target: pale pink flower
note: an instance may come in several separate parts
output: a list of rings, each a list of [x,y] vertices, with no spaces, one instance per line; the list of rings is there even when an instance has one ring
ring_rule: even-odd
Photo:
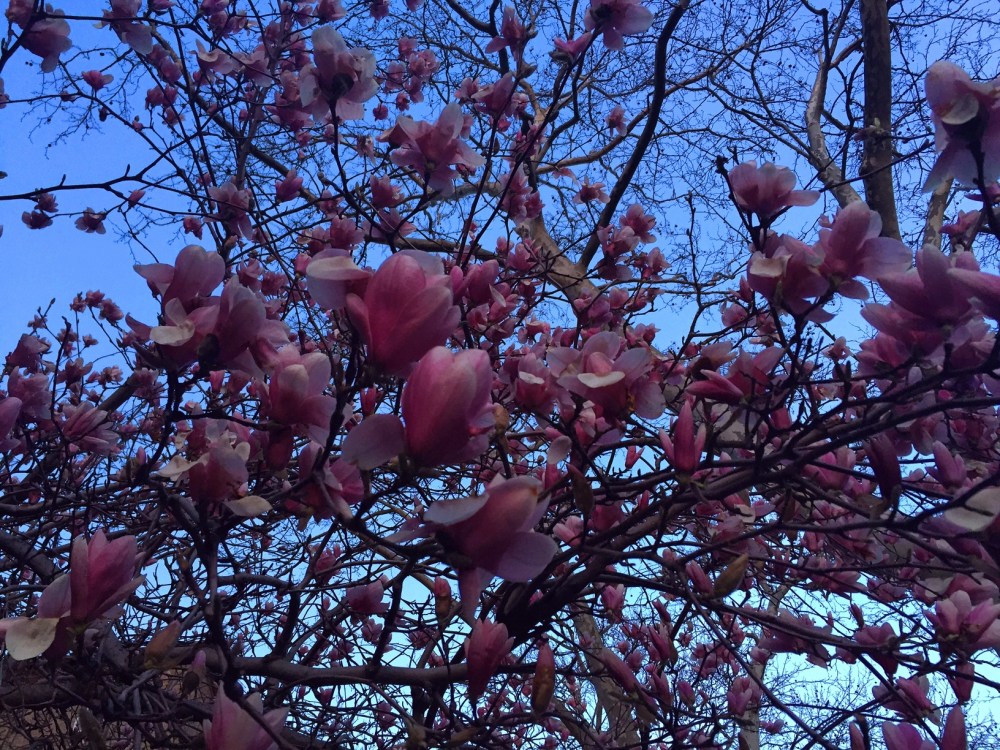
[[[928,72],[925,82],[927,100],[935,126],[935,140],[939,157],[924,186],[925,191],[932,190],[950,176],[967,185],[976,184],[980,175],[974,151],[979,150],[983,156],[982,177],[987,185],[996,181],[1000,174],[1000,78],[987,83],[974,83],[960,67],[946,61],[940,61],[933,64]]]
[[[480,592],[494,575],[512,581],[527,581],[542,572],[559,548],[551,537],[534,531],[535,526],[544,514],[548,504],[538,500],[542,485],[535,479],[523,476],[496,482],[488,487],[483,495],[457,500],[434,503],[424,514],[424,521],[433,529],[446,547],[458,554],[459,580],[463,606],[468,614],[474,610]]]
[[[756,161],[749,161],[734,167],[729,173],[729,181],[736,204],[745,211],[769,218],[773,217],[786,208],[792,206],[808,206],[813,204],[819,199],[819,192],[795,190],[796,176],[787,168],[778,166],[769,162],[758,168]]]
[[[379,137],[378,141],[388,143],[394,147],[391,158],[396,165],[409,168],[426,181],[427,187],[449,197],[454,191],[454,181],[459,175],[459,168],[469,174],[485,163],[485,159],[461,140],[465,119],[460,106],[453,102],[444,109],[435,124],[424,121],[417,122],[407,116],[400,116],[394,126]]]

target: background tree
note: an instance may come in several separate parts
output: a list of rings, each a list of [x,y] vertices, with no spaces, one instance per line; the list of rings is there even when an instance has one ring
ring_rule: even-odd
[[[38,89],[0,93],[6,116],[21,109],[53,122],[71,142],[95,127],[119,134],[142,157],[124,173],[29,187],[3,196],[31,230],[71,221],[89,235],[112,229],[141,261],[135,269],[156,299],[157,319],[127,316],[103,291],[80,292],[68,316],[39,315],[5,362],[1,443],[4,658],[1,735],[6,743],[50,747],[966,747],[984,714],[971,706],[996,692],[994,651],[999,644],[997,395],[1000,278],[981,271],[973,252],[995,240],[1000,191],[1000,83],[976,83],[958,66],[929,58],[978,56],[977,80],[997,73],[987,5],[933,8],[863,2],[818,10],[808,4],[644,6],[634,0],[594,0],[590,5],[114,0],[61,11],[29,0],[12,0],[0,69],[30,59],[41,67]],[[847,342],[853,309],[876,292],[883,303],[867,303],[865,337]],[[651,314],[666,301],[684,323],[658,334]],[[797,190],[793,173],[764,160],[791,162],[815,190]],[[812,692],[803,683],[816,674],[844,689]],[[117,353],[110,365],[94,334],[103,330]],[[962,196],[979,202],[941,227]],[[830,217],[801,210],[824,200]]]

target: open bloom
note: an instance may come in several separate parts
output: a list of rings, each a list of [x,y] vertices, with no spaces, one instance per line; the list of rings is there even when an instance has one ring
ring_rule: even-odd
[[[986,83],[974,83],[965,71],[949,61],[937,61],[929,69],[925,82],[927,100],[935,126],[935,141],[939,157],[924,186],[924,190],[932,190],[950,176],[967,185],[975,184],[981,175],[987,185],[1000,177],[1000,78]],[[980,170],[978,159],[982,159],[982,176]]]
[[[69,574],[61,575],[45,588],[39,599],[36,618],[16,618],[0,621],[0,637],[5,637],[8,650],[15,660],[31,659],[44,653],[54,657],[63,656],[69,648],[73,629],[85,626],[97,619],[117,617],[119,607],[144,580],[142,576],[135,576],[137,549],[136,537],[126,536],[109,542],[103,531],[97,531],[89,543],[82,535],[74,540],[71,551]]]
[[[621,50],[624,46],[623,36],[642,33],[651,26],[653,19],[652,12],[640,4],[639,0],[591,0],[585,19],[585,28],[603,34],[605,46],[610,49]]]
[[[780,167],[768,161],[758,168],[756,161],[747,161],[733,168],[729,173],[729,181],[736,204],[745,211],[769,218],[774,216],[784,209],[793,206],[810,206],[818,201],[819,193],[815,191],[794,190],[796,178],[793,172],[785,167]]]
[[[535,526],[544,514],[548,504],[537,501],[542,487],[537,479],[522,476],[492,484],[483,495],[435,504],[424,513],[424,521],[434,529],[459,569],[459,581],[463,605],[470,614],[484,585],[495,575],[511,581],[527,581],[542,571],[557,551],[557,544],[548,536],[534,531]]]
[[[372,97],[378,91],[378,84],[375,80],[376,62],[374,56],[369,50],[361,48],[349,49],[340,33],[331,26],[321,26],[312,35],[314,64],[303,72],[300,83],[302,104],[317,118],[321,118],[331,109],[340,120],[361,119],[364,115],[363,103]]]
[[[394,126],[378,138],[394,147],[391,158],[396,165],[412,169],[424,178],[429,189],[439,191],[444,197],[454,193],[454,181],[460,168],[470,173],[484,164],[486,160],[461,140],[465,119],[459,104],[452,102],[443,110],[436,123],[418,122],[407,116],[400,116]]]

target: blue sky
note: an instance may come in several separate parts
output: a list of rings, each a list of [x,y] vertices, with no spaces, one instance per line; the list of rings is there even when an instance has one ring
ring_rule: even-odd
[[[39,307],[46,307],[51,299],[55,299],[50,322],[57,327],[62,316],[71,314],[67,306],[77,293],[100,289],[128,312],[148,321],[156,314],[152,298],[143,280],[131,270],[134,262],[151,262],[143,251],[120,240],[110,225],[105,235],[87,234],[74,227],[75,216],[55,216],[53,226],[40,230],[29,230],[21,221],[22,212],[31,210],[33,203],[28,200],[0,201],[0,223],[3,227],[0,250],[3,271],[0,276],[0,351],[10,351]],[[65,177],[67,183],[92,181],[120,176],[129,160],[138,163],[142,153],[131,151],[118,129],[110,127],[103,133],[71,134],[65,143],[54,143],[59,133],[58,127],[39,122],[40,115],[30,113],[25,105],[13,103],[0,111],[0,169],[8,174],[0,183],[0,194],[19,194],[58,184]],[[7,94],[13,100],[29,96],[40,84],[42,75],[29,55],[16,55],[2,73]],[[90,205],[99,211],[108,198],[97,191],[87,194],[74,191],[56,195],[60,211],[78,212]]]

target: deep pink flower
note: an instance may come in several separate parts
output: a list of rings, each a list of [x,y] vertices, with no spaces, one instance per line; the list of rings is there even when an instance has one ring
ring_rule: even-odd
[[[124,536],[109,542],[102,531],[97,531],[89,543],[81,536],[76,538],[72,547],[70,562],[70,588],[72,601],[70,615],[75,622],[84,623],[106,616],[114,608],[125,601],[144,580],[142,576],[135,577],[137,550],[137,544],[135,536]]]
[[[695,434],[693,412],[689,398],[684,404],[674,425],[672,438],[662,429],[658,435],[665,454],[677,472],[689,475],[695,471],[701,462],[701,457],[706,439],[706,428],[703,423]]]
[[[824,259],[818,272],[829,280],[841,295],[856,299],[866,299],[868,295],[867,287],[854,279],[859,276],[873,281],[890,274],[904,272],[911,266],[912,254],[902,242],[891,238],[880,237],[882,221],[879,215],[860,202],[854,202],[838,212],[830,228],[821,230],[818,245]]]
[[[334,398],[323,394],[331,380],[331,365],[328,355],[320,352],[301,354],[296,346],[288,346],[279,350],[268,387],[268,402],[270,418],[285,425],[308,425],[310,438],[321,444],[325,443],[329,432],[329,423],[336,403]]]
[[[345,596],[347,605],[354,614],[366,616],[385,613],[389,610],[389,605],[383,601],[385,588],[382,582],[378,580],[371,583],[353,586],[346,589]]]
[[[469,460],[480,456],[488,445],[489,435],[495,425],[491,398],[492,372],[488,354],[481,350],[466,350],[454,353],[443,347],[435,347],[421,358],[403,389],[402,405],[407,451],[414,460],[425,466],[433,466]]]
[[[108,542],[104,532],[99,530],[89,543],[80,535],[72,544],[69,573],[58,577],[44,589],[39,599],[35,618],[18,617],[0,621],[0,638],[5,638],[10,655],[17,660],[29,659],[44,654],[54,658],[64,656],[71,644],[74,630],[79,629],[97,619],[118,617],[117,606],[125,602],[144,580],[143,576],[135,576],[137,549],[135,536],[127,536]]]
[[[509,46],[515,60],[520,60],[525,46],[529,38],[527,30],[517,17],[515,9],[507,4],[504,9],[499,36],[493,38],[484,50],[488,53],[494,53]]]
[[[181,250],[173,265],[160,263],[135,266],[135,271],[146,280],[152,290],[159,294],[163,305],[173,299],[177,299],[189,310],[192,303],[211,294],[221,283],[225,274],[225,262],[217,252],[207,251],[198,245],[190,245]]]
[[[970,596],[965,590],[958,590],[935,604],[934,611],[925,613],[927,618],[935,627],[940,642],[974,651],[986,648],[996,648],[1000,646],[1000,605],[985,601],[973,606]]]
[[[819,199],[819,193],[815,191],[794,190],[797,178],[787,167],[781,167],[769,162],[758,168],[756,161],[749,161],[734,167],[729,173],[729,181],[736,204],[745,211],[757,214],[762,217],[771,218],[787,207],[812,205]]]
[[[394,255],[382,264],[369,281],[363,295],[347,294],[346,303],[351,319],[367,345],[369,361],[390,374],[403,374],[433,347],[443,343],[460,322],[460,312],[454,302],[449,280],[443,273],[440,261],[426,254],[404,251]]]
[[[79,218],[76,219],[75,224],[76,228],[87,233],[105,234],[106,232],[103,222],[105,218],[105,214],[96,212],[91,208],[88,207]]]
[[[86,401],[78,405],[64,405],[62,411],[63,420],[61,430],[65,438],[78,450],[103,456],[114,455],[119,451],[119,435],[109,426],[109,414]]]
[[[253,717],[236,702],[230,699],[220,683],[216,697],[212,719],[204,721],[204,740],[206,750],[274,750],[276,744],[269,733],[261,724],[260,719],[276,734],[280,732],[285,720],[287,709],[277,709],[264,712],[261,697],[255,693],[247,696],[246,701],[252,711],[258,718]]]
[[[365,488],[359,471],[356,466],[342,459],[328,461],[323,465],[317,466],[317,462],[324,449],[318,443],[310,442],[300,453],[298,463],[300,477],[308,480],[302,489],[289,504],[294,512],[320,519],[340,518],[349,519],[351,514],[349,507],[363,499]]]
[[[603,34],[605,46],[610,49],[621,50],[624,46],[623,36],[642,33],[652,25],[653,13],[640,4],[640,0],[591,0],[585,19],[585,29]]]
[[[936,744],[931,740],[923,738],[915,727],[909,724],[894,724],[886,722],[881,726],[887,750],[935,750]]]
[[[495,575],[511,581],[527,581],[540,573],[556,553],[558,547],[551,537],[534,531],[535,526],[544,514],[548,504],[538,501],[542,486],[535,478],[521,476],[491,484],[483,495],[457,500],[434,503],[424,514],[424,520],[437,534],[447,548],[456,553],[455,563],[459,568],[459,580],[463,606],[468,614],[474,611],[481,589]]]
[[[510,654],[513,638],[509,638],[506,625],[478,619],[473,625],[471,633],[466,643],[466,656],[468,665],[469,696],[474,704],[485,691],[489,680],[505,657]]]
[[[88,70],[83,73],[81,77],[95,92],[102,88],[113,80],[112,74],[105,74],[98,70]]]

